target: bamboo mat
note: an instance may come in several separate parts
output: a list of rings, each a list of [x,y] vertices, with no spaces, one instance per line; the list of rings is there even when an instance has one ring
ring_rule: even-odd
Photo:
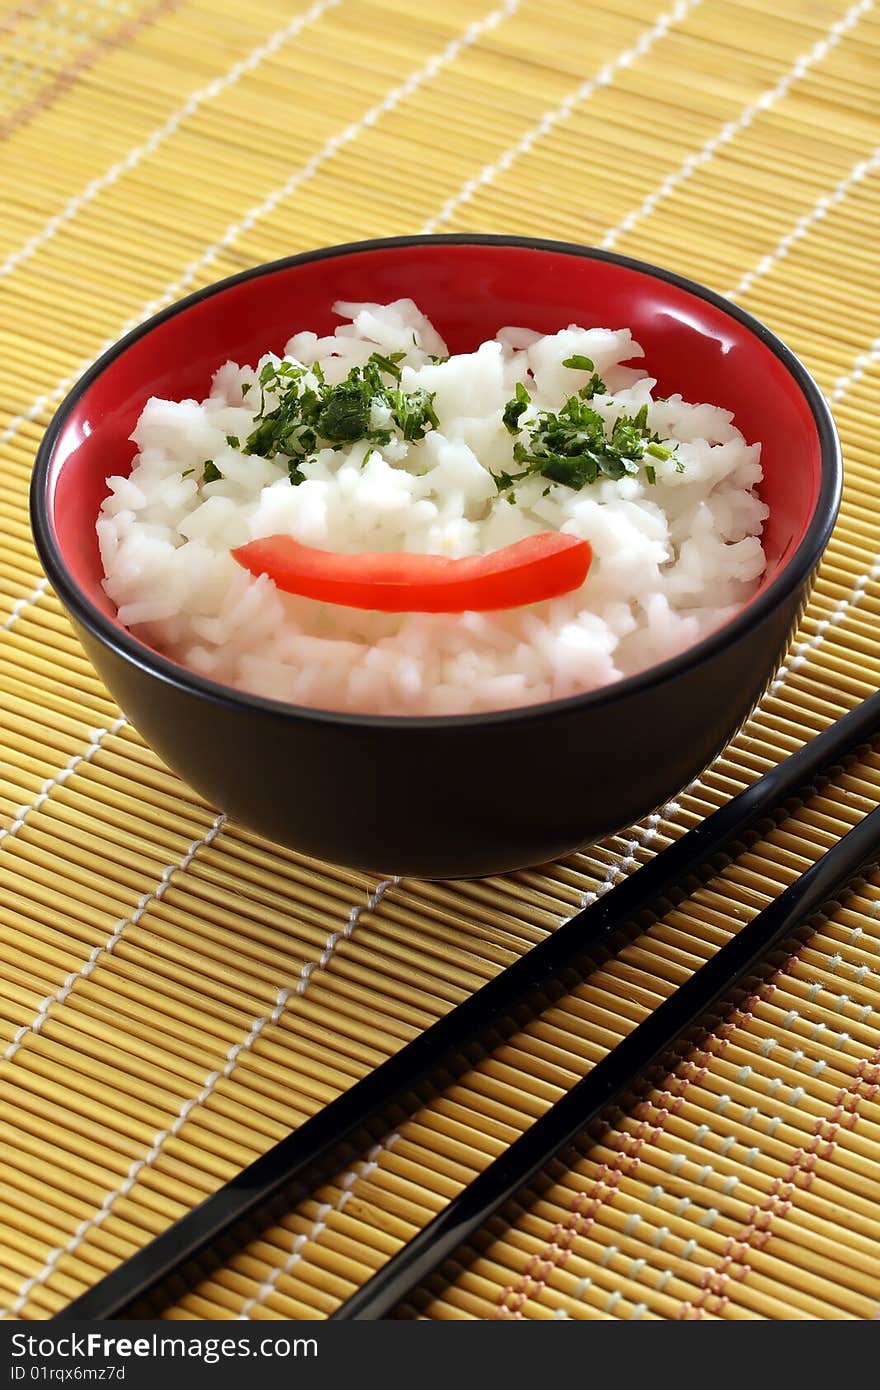
[[[875,438],[880,401],[880,15],[870,0],[676,0],[457,0],[418,8],[400,0],[92,0],[0,4],[0,519],[0,1034],[4,1095],[0,1190],[0,1301],[10,1318],[45,1319],[505,965],[878,685],[880,669],[880,489]],[[702,781],[630,832],[556,865],[461,885],[382,880],[307,860],[259,841],[206,806],[144,746],[95,677],[42,577],[29,537],[26,496],[34,449],[60,396],[97,353],[159,306],[241,267],[324,243],[422,230],[534,232],[619,249],[687,273],[736,298],[790,342],[830,396],[845,444],[846,488],[842,516],[800,635],[758,713]],[[880,876],[858,885],[799,954],[633,1113],[619,1115],[600,1145],[557,1179],[418,1315],[434,1319],[867,1319],[880,1303]],[[880,800],[880,754],[867,754],[606,966],[165,1313],[168,1318],[322,1318],[707,956]]]

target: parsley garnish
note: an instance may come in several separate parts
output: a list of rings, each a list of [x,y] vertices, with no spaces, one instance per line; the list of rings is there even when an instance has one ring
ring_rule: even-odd
[[[507,403],[503,411],[502,420],[505,427],[512,434],[518,433],[520,428],[519,420],[530,404],[531,398],[525,387],[521,382],[516,382],[515,397]]]
[[[614,422],[609,435],[605,418],[588,403],[591,398],[582,392],[569,398],[558,413],[543,410],[524,431],[518,424],[530,400],[525,388],[518,383],[515,398],[507,403],[502,418],[510,433],[525,435],[514,443],[513,458],[524,467],[514,474],[503,470],[494,476],[499,493],[510,492],[516,482],[531,476],[539,475],[577,490],[602,478],[616,480],[637,474],[640,463],[647,454],[666,460],[673,455],[649,429],[647,423],[648,406],[644,404],[634,416],[622,415]],[[588,371],[593,366],[585,357],[568,358],[564,364]],[[650,464],[645,474],[651,484],[656,481],[656,470]]]
[[[371,355],[369,361],[375,364],[378,369],[391,375],[399,382],[401,375],[399,364],[406,355],[404,351],[397,351],[386,357],[376,352]]]
[[[212,460],[205,460],[203,474],[203,483],[209,483],[222,479],[223,476]]]
[[[240,441],[238,437],[233,435],[226,435],[226,440],[227,444],[236,449],[240,448]]]
[[[645,453],[662,460],[668,460],[672,455],[672,451],[655,440],[653,440],[645,446]],[[678,471],[683,471],[683,465],[677,462]]]
[[[327,393],[316,414],[312,412],[315,434],[331,443],[355,442],[367,436],[370,429],[371,399],[356,382],[341,384]]]
[[[261,404],[254,429],[244,445],[244,452],[272,459],[279,454],[288,456],[291,483],[296,484],[305,479],[300,467],[322,447],[365,441],[371,444],[388,445],[397,430],[405,441],[419,440],[439,423],[433,407],[434,394],[420,389],[405,393],[398,384],[401,374],[398,364],[404,355],[398,352],[385,356],[374,352],[363,367],[353,367],[343,382],[329,386],[317,364],[311,372],[318,382],[317,389],[305,383],[306,369],[290,362],[266,363],[260,371]],[[374,403],[389,409],[391,418],[387,426],[375,427],[371,424]],[[267,391],[277,396],[277,405],[266,412]],[[388,386],[382,374],[392,377],[396,385]]]
[[[181,473],[181,478],[188,477],[194,473],[194,467],[186,470]]]
[[[573,369],[592,372],[590,380],[577,394],[584,399],[591,400],[596,394],[606,394],[608,388],[595,371],[593,361],[584,355],[580,354],[575,354],[562,361],[562,366]]]

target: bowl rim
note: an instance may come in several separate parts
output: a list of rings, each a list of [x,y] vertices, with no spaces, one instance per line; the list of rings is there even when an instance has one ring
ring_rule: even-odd
[[[409,235],[370,239],[321,247],[253,266],[195,291],[144,321],[108,348],[76,382],[54,413],[36,452],[30,488],[30,516],[36,549],[52,587],[82,626],[120,657],[182,691],[225,706],[318,723],[412,732],[531,721],[550,716],[597,709],[608,701],[635,696],[697,666],[752,629],[809,579],[827,546],[840,508],[843,474],[839,437],[828,403],[810,372],[791,349],[758,319],[721,294],[681,274],[617,252],[560,240],[505,234],[453,233]],[[268,698],[209,679],[153,650],[98,609],[70,576],[50,520],[49,483],[56,445],[70,413],[94,381],[127,349],[158,326],[204,300],[250,280],[312,262],[377,251],[436,245],[510,247],[577,256],[620,266],[666,282],[705,301],[744,326],[783,363],[809,405],[819,438],[821,478],[815,508],[800,542],[772,583],[723,625],[689,648],[640,672],[592,690],[554,700],[503,709],[444,715],[384,715],[324,709]]]

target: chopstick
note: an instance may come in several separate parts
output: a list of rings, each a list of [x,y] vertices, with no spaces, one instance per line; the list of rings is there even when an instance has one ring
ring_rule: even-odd
[[[337,1320],[364,1320],[384,1318],[457,1251],[563,1149],[586,1131],[614,1101],[632,1093],[635,1087],[713,1007],[730,1000],[731,993],[784,942],[789,941],[818,910],[880,853],[880,810],[879,806],[745,927],[616,1046],[579,1082],[476,1178],[331,1316]]]
[[[670,890],[833,765],[880,734],[880,697],[878,693],[829,727],[552,934],[290,1134],[223,1187],[55,1315],[57,1320],[150,1316],[229,1257],[239,1247],[337,1171],[368,1142],[400,1122],[401,1113],[410,1114],[446,1079],[442,1069],[466,1065],[456,1058],[501,1025],[510,1028],[513,1011],[539,1013],[541,990],[559,986],[560,977],[593,949],[608,949],[616,933]]]

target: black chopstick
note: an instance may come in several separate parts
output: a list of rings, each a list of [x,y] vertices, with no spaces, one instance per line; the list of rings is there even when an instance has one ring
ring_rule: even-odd
[[[807,921],[880,852],[880,810],[879,806],[725,945],[611,1051],[594,1068],[477,1177],[331,1316],[339,1320],[384,1318],[466,1243],[504,1203],[508,1202],[563,1149],[581,1135],[581,1152],[584,1133],[613,1102],[631,1093],[643,1077],[708,1013],[754,973],[781,943],[790,942]]]
[[[424,1089],[448,1062],[558,979],[592,948],[611,941],[621,924],[631,920],[792,796],[818,778],[828,768],[880,734],[880,694],[876,694],[813,739],[564,925],[298,1128],[245,1170],[56,1315],[61,1320],[153,1315],[195,1280],[202,1278],[279,1214],[336,1172],[355,1151],[367,1117],[374,1117],[376,1133],[391,1127],[425,1101]]]

